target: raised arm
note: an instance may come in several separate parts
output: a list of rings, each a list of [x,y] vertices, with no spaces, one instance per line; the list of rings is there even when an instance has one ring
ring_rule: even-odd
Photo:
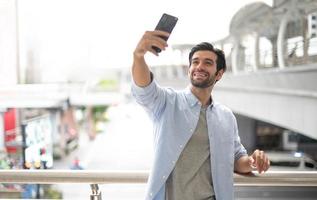
[[[146,31],[142,37],[133,53],[132,75],[133,79],[137,86],[144,87],[150,84],[151,80],[150,71],[148,66],[145,60],[145,53],[150,52],[157,56],[158,56],[158,54],[151,46],[155,46],[164,51],[167,46],[167,45],[166,41],[161,38],[160,36],[164,37],[168,37],[169,33],[161,31]]]

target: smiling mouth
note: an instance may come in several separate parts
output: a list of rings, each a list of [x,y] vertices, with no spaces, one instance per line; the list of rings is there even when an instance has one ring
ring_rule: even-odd
[[[205,78],[209,75],[207,73],[201,72],[194,72],[193,75],[193,77],[198,78]]]

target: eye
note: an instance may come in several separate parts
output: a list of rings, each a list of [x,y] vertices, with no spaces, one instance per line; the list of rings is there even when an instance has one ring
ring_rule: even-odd
[[[214,65],[213,64],[213,62],[212,61],[208,61],[204,63],[207,65],[210,66]]]
[[[191,62],[192,65],[197,65],[199,63],[198,60],[192,60],[192,64]]]

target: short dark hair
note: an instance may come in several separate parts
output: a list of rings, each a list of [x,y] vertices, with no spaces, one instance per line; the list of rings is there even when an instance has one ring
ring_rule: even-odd
[[[206,42],[202,42],[194,46],[191,50],[189,54],[189,66],[191,65],[191,61],[193,56],[195,52],[199,51],[203,51],[205,50],[214,52],[217,56],[216,65],[217,63],[217,71],[221,70],[222,68],[225,73],[227,67],[226,64],[224,52],[222,50],[215,48],[214,47],[211,43]]]

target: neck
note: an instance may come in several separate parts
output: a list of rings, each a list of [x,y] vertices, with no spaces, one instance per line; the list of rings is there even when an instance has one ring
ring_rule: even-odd
[[[192,86],[190,88],[192,93],[195,95],[203,106],[210,105],[212,101],[211,95],[212,89],[212,87],[204,88],[199,88]]]

